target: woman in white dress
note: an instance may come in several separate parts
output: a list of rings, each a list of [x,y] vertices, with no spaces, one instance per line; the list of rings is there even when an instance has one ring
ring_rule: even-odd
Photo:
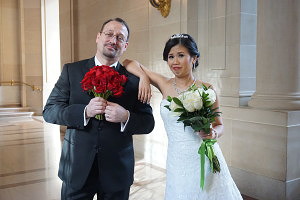
[[[205,156],[205,184],[203,189],[200,188],[200,157],[197,153],[203,139],[216,139],[223,135],[223,124],[221,116],[217,117],[212,125],[210,133],[206,134],[202,131],[195,133],[191,127],[184,128],[183,122],[177,122],[178,117],[173,114],[164,106],[170,103],[166,100],[168,96],[175,97],[187,90],[190,86],[194,84],[200,88],[203,84],[208,87],[214,88],[210,84],[195,79],[192,72],[193,69],[198,66],[198,59],[200,55],[196,44],[193,38],[187,34],[174,34],[166,43],[163,53],[163,58],[167,63],[175,76],[171,78],[166,77],[161,74],[156,73],[149,70],[135,61],[125,60],[123,64],[128,71],[140,77],[141,85],[145,88],[149,88],[140,90],[139,97],[141,101],[148,102],[151,96],[150,87],[145,87],[150,83],[159,89],[162,94],[163,98],[161,102],[161,114],[168,137],[168,148],[166,169],[167,173],[166,183],[165,200],[235,200],[242,199],[241,195],[232,178],[229,171],[223,155],[218,144],[214,144],[214,151],[220,162],[220,173],[212,173],[209,164],[209,160]],[[218,97],[213,106],[215,108],[219,107]]]

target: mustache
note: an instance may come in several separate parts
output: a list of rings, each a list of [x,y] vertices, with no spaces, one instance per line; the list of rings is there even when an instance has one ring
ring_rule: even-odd
[[[110,46],[114,48],[116,50],[117,50],[117,46],[115,44],[109,43],[107,43],[103,46]]]

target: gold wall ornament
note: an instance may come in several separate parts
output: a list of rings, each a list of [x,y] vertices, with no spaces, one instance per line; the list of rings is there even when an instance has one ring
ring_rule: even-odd
[[[171,6],[171,0],[149,0],[152,6],[156,8],[160,11],[162,16],[166,18],[169,14]]]

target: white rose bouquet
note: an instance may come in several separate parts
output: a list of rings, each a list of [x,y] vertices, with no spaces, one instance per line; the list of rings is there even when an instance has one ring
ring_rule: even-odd
[[[177,122],[184,122],[184,127],[189,126],[196,132],[203,131],[208,134],[210,133],[211,124],[215,121],[215,117],[219,116],[220,112],[215,111],[219,108],[213,108],[213,104],[215,103],[216,99],[216,94],[214,90],[204,85],[199,89],[194,83],[186,92],[182,93],[177,97],[170,97],[169,95],[167,100],[171,103],[165,106],[167,108],[177,116],[179,116]],[[204,173],[205,155],[209,160],[211,169],[213,173],[220,172],[220,165],[217,157],[214,152],[213,145],[217,140],[215,139],[204,139],[202,143],[199,148],[198,152],[201,158],[201,175],[200,186],[203,190],[204,184]]]

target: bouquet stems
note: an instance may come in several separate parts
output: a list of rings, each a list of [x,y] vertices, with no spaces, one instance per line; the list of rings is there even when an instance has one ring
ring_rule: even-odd
[[[97,114],[96,113],[95,118],[99,120],[103,120],[104,118],[103,114]]]
[[[200,164],[201,168],[200,179],[200,186],[203,190],[204,186],[205,172],[205,156],[207,156],[209,160],[210,164],[210,167],[213,173],[220,172],[220,165],[217,157],[214,152],[213,145],[218,141],[214,139],[205,139],[199,148],[198,153],[200,156]]]
[[[104,93],[97,93],[93,91],[94,96],[96,97],[100,97],[106,100],[108,99],[111,94],[112,96],[112,92],[111,91],[107,91]],[[103,120],[104,118],[104,114],[97,114],[96,113],[95,118],[99,120]]]

